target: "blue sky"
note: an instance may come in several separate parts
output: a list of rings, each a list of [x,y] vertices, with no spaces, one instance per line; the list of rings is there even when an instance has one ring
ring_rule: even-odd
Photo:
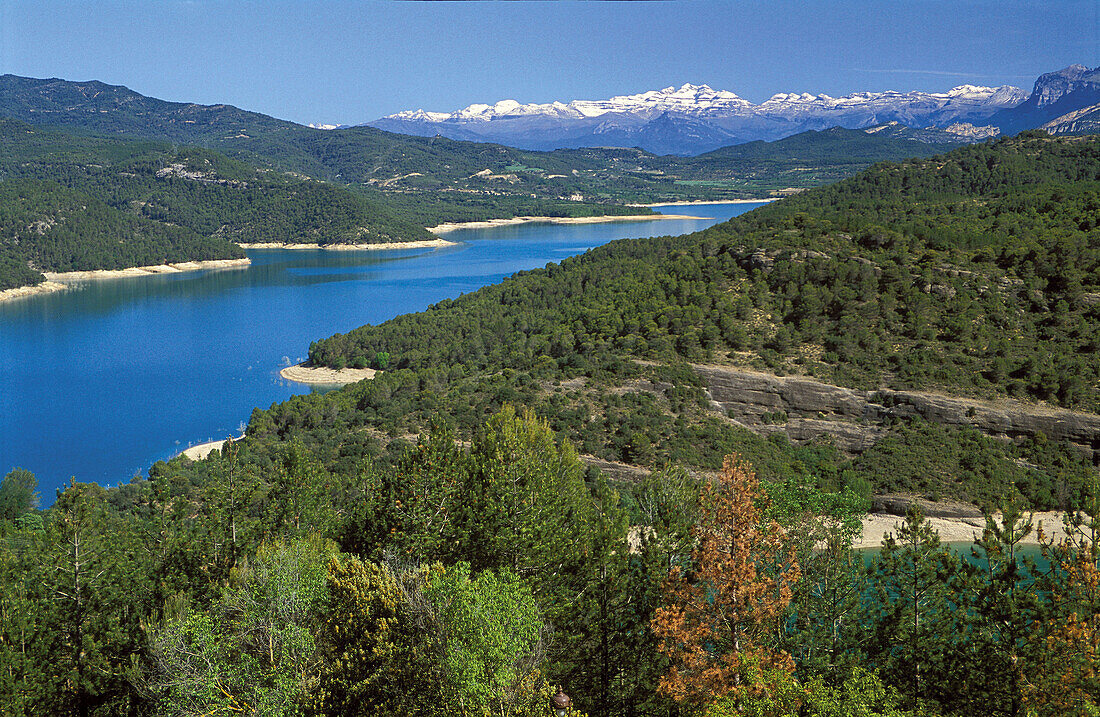
[[[145,0],[141,2],[0,0],[0,73],[104,81],[168,100],[231,104],[300,122],[360,123],[403,109],[453,110],[475,102],[598,99],[690,82],[733,91],[756,103],[776,92],[805,91],[838,95],[861,90],[943,90],[959,84],[1015,84],[1029,91],[1037,75],[1076,62],[1100,66],[1100,0],[970,2],[862,0],[757,2],[702,0],[631,2],[514,1],[510,2],[294,2],[275,0]]]

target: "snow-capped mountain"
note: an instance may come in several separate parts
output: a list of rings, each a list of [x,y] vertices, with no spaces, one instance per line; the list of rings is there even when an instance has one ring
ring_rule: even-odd
[[[595,146],[638,146],[657,153],[696,154],[723,146],[755,140],[775,140],[810,129],[819,130],[835,126],[862,128],[893,121],[916,127],[942,127],[959,123],[981,125],[996,112],[1019,105],[1027,95],[1017,87],[1005,86],[995,88],[963,85],[942,93],[914,92],[861,92],[835,98],[824,94],[780,93],[757,105],[729,91],[716,90],[706,85],[686,84],[637,94],[618,96],[605,100],[575,100],[567,103],[523,104],[509,99],[492,104],[475,104],[454,112],[405,111],[368,123],[373,127],[409,134],[432,136],[439,134],[456,139],[497,142],[528,149]]]
[[[422,110],[400,112],[382,119],[392,119],[440,122],[455,121],[491,121],[496,119],[534,116],[573,119],[588,119],[610,114],[629,113],[656,116],[666,112],[691,116],[721,115],[742,112],[753,105],[732,92],[716,91],[705,85],[698,86],[686,84],[678,89],[671,88],[634,95],[618,96],[605,100],[575,100],[568,103],[556,102],[545,104],[521,104],[514,100],[503,100],[493,105],[474,104],[452,113],[427,112]]]

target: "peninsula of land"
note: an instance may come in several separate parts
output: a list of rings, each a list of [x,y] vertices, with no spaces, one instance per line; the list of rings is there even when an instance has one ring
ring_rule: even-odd
[[[228,439],[222,439],[203,443],[192,446],[180,452],[177,456],[184,456],[194,461],[203,460],[216,450],[220,451]],[[244,434],[231,440],[235,441],[243,440]]]

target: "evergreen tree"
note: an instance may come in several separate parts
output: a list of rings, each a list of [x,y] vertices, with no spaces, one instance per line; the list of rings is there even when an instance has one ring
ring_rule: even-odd
[[[661,682],[661,690],[692,707],[723,701],[739,707],[760,696],[783,694],[793,680],[794,665],[790,655],[774,647],[774,635],[800,574],[793,550],[786,545],[786,533],[776,522],[763,520],[757,501],[762,501],[754,472],[735,456],[729,456],[717,481],[705,485],[700,494],[700,520],[693,533],[696,540],[689,572],[674,566],[663,587],[664,605],[656,611],[652,626],[661,642],[660,649],[673,663]]]
[[[896,535],[887,534],[879,553],[867,569],[870,587],[863,595],[862,618],[869,636],[862,646],[870,667],[879,671],[885,681],[917,701],[949,701],[960,692],[960,682],[966,675],[951,669],[957,634],[957,606],[962,604],[957,589],[964,588],[968,571],[957,556],[944,546],[917,506],[912,504]]]

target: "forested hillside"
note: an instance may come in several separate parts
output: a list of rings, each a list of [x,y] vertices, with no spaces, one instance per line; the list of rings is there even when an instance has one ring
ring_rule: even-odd
[[[0,77],[0,118],[0,148],[0,177],[53,182],[89,200],[70,205],[62,221],[69,229],[49,229],[63,217],[33,203],[15,210],[19,218],[4,237],[9,250],[0,259],[0,284],[6,288],[41,281],[40,271],[104,268],[239,255],[228,243],[376,243],[430,239],[424,228],[441,223],[518,216],[583,216],[649,213],[649,209],[624,203],[757,197],[814,186],[848,176],[875,161],[930,154],[948,148],[949,135],[892,126],[876,132],[839,129],[805,133],[773,143],[756,142],[693,158],[659,157],[640,150],[595,149],[530,152],[497,145],[398,135],[367,127],[324,132],[225,105],[207,106],[160,101],[117,86],[4,76]],[[153,221],[135,224],[133,240],[117,241],[118,228],[135,217]],[[24,185],[31,197],[47,185]],[[87,246],[74,245],[74,236],[87,237]],[[75,209],[103,204],[107,209]]]
[[[38,272],[103,269],[244,256],[237,243],[379,243],[429,239],[433,236],[412,221],[397,218],[388,208],[334,185],[252,167],[213,151],[158,142],[85,137],[0,119],[0,212],[3,218],[1,283],[4,289],[40,280]]]
[[[244,257],[244,251],[224,239],[203,236],[188,229],[142,218],[120,211],[83,193],[72,191],[55,183],[30,179],[8,179],[0,183],[0,257],[0,289],[39,283],[44,278],[38,271],[67,271],[97,269],[114,269],[179,262]]]
[[[1079,452],[1040,435],[999,442],[972,429],[898,417],[864,450],[847,454],[825,440],[791,441],[716,411],[694,362],[802,373],[844,385],[933,387],[959,394],[1017,397],[1028,403],[1096,409],[1096,239],[1100,141],[1029,135],[922,160],[880,164],[851,180],[767,207],[692,236],[622,241],[399,319],[314,343],[310,355],[318,364],[375,364],[382,374],[335,392],[300,396],[252,415],[246,438],[197,463],[179,457],[113,489],[74,482],[45,513],[34,510],[34,475],[15,469],[0,482],[0,698],[13,714],[504,715],[549,717],[551,696],[560,685],[583,714],[606,716],[1086,715],[1100,706],[1098,600],[1100,495],[1095,469]],[[951,497],[980,504],[988,514],[969,561],[942,544],[918,509],[870,556],[851,547],[873,492],[915,492],[933,505]],[[1043,525],[1041,561],[1026,558],[1021,541],[1039,531],[1022,507],[1081,508],[1057,542]]]
[[[528,273],[424,312],[314,343],[310,359],[323,365],[386,351],[397,367],[419,369],[458,363],[479,370],[498,368],[530,369],[547,358],[560,365],[606,357],[725,362],[817,376],[845,386],[927,388],[981,395],[1008,395],[1094,410],[1100,406],[1097,307],[1100,302],[1099,253],[1094,244],[1100,208],[1100,143],[1091,139],[1063,140],[1026,136],[967,148],[927,160],[881,164],[855,178],[769,206],[694,235],[614,243],[549,268]]]
[[[444,222],[516,216],[580,216],[622,212],[622,204],[702,199],[759,198],[780,190],[808,188],[847,177],[874,162],[935,154],[962,143],[958,137],[939,130],[914,130],[894,124],[877,131],[835,129],[805,132],[773,143],[755,142],[694,157],[659,156],[637,149],[598,148],[534,152],[493,144],[396,134],[368,127],[318,130],[226,105],[202,105],[167,102],[103,83],[37,79],[0,75],[0,115],[30,123],[56,125],[80,133],[169,141],[208,147],[257,165],[347,185],[372,200],[386,202],[402,216],[429,226]]]
[[[256,437],[308,434],[325,446],[346,427],[379,427],[393,434],[421,431],[434,411],[443,410],[464,428],[506,400],[531,406],[591,455],[632,464],[672,461],[714,470],[729,449],[749,455],[765,476],[783,475],[786,453],[713,410],[701,379],[685,362],[740,366],[777,374],[802,374],[836,385],[869,389],[907,389],[1097,411],[1100,373],[1096,234],[1100,164],[1097,141],[1028,136],[963,149],[929,160],[880,165],[850,180],[773,205],[695,235],[616,243],[411,315],[313,343],[310,359],[319,364],[368,363],[385,353],[391,370],[375,381],[330,397],[302,397],[255,417]],[[886,425],[892,447],[885,461],[873,458],[877,445],[851,463],[834,452],[815,472],[840,482],[862,479],[878,490],[900,490],[984,502],[1017,489],[1036,505],[1059,505],[1081,490],[1091,472],[1080,459],[1041,440],[1002,447],[966,428],[938,428],[930,455],[927,431]],[[978,441],[983,460],[961,459]],[[778,413],[763,420],[787,421]]]

